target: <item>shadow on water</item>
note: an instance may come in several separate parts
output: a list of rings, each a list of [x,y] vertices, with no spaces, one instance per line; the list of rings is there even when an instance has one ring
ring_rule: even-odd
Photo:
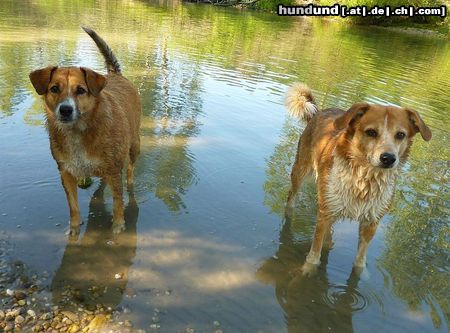
[[[79,241],[69,241],[64,252],[61,263],[54,276],[51,284],[51,288],[54,304],[58,304],[76,307],[79,303],[88,306],[94,306],[99,303],[113,308],[120,303],[128,282],[128,271],[133,262],[136,252],[137,239],[136,228],[139,213],[139,209],[133,193],[129,191],[129,200],[124,212],[126,230],[118,235],[113,234],[111,226],[112,215],[105,205],[104,194],[105,184],[101,181],[91,200],[89,206],[89,215],[85,232]]]
[[[285,319],[288,332],[353,332],[352,317],[353,313],[364,309],[366,302],[364,298],[358,290],[359,275],[352,271],[344,285],[335,285],[329,281],[327,274],[328,256],[330,251],[326,250],[322,251],[321,263],[313,276],[304,276],[300,269],[305,261],[304,253],[308,252],[311,245],[311,234],[307,229],[301,227],[302,231],[293,232],[292,225],[305,222],[298,219],[286,218],[279,234],[279,248],[274,256],[266,260],[256,273],[256,277],[261,281],[274,286],[276,297],[285,314]]]

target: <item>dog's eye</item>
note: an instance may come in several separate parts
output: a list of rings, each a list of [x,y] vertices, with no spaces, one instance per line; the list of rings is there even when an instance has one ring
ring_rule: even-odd
[[[59,93],[59,91],[60,91],[58,86],[56,85],[55,85],[51,87],[50,90],[52,93]]]
[[[81,95],[87,92],[86,91],[85,89],[81,87],[77,87],[76,92],[77,95]]]
[[[401,140],[405,138],[406,134],[403,132],[397,132],[395,136],[395,138]]]
[[[368,135],[370,137],[377,137],[377,133],[376,130],[372,129],[369,129],[365,131],[366,135]]]

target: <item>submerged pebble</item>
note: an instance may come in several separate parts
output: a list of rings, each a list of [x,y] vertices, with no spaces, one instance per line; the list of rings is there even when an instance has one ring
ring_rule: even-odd
[[[36,314],[34,310],[30,309],[28,311],[27,309],[27,314],[31,317],[35,318],[36,316]]]
[[[26,299],[27,296],[25,292],[21,291],[16,291],[15,293],[14,291],[14,296],[16,300],[22,300]]]

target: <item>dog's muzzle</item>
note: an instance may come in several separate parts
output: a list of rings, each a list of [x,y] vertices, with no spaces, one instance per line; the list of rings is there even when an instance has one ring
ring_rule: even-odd
[[[380,156],[380,167],[385,168],[391,168],[394,166],[397,159],[395,155],[391,153],[382,153]]]
[[[61,105],[59,109],[59,111],[60,117],[62,121],[71,121],[72,119],[74,110],[72,106],[68,105]]]
[[[64,123],[69,123],[75,121],[78,117],[78,112],[75,105],[74,101],[72,99],[68,99],[59,104],[57,108],[56,112],[58,120]]]

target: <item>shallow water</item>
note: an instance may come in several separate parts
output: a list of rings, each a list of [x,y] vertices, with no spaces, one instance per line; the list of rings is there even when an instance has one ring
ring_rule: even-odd
[[[63,287],[68,284],[81,291],[83,303],[98,302],[123,310],[137,326],[148,329],[156,309],[160,310],[160,332],[180,332],[189,327],[198,332],[212,332],[216,320],[224,332],[447,332],[449,316],[449,166],[450,44],[444,40],[369,28],[347,27],[329,22],[284,18],[268,14],[169,2],[123,1],[77,2],[8,0],[0,2],[0,208],[1,238],[8,242],[8,256],[47,276],[49,303],[60,304]],[[350,273],[356,249],[357,224],[345,221],[335,225],[333,250],[324,254],[316,277],[304,279],[298,271],[309,249],[317,210],[313,179],[304,184],[292,221],[283,219],[283,206],[289,184],[289,174],[302,125],[287,116],[282,105],[284,91],[294,81],[308,82],[321,106],[347,107],[358,100],[409,106],[420,112],[433,131],[433,140],[426,144],[417,138],[400,182],[393,210],[385,216],[368,252],[368,266],[360,278]],[[78,191],[83,223],[79,242],[67,242],[68,210],[55,163],[50,155],[41,102],[28,80],[29,71],[52,64],[88,66],[104,73],[103,61],[91,39],[78,27],[82,24],[91,25],[108,41],[122,64],[125,73],[139,89],[143,103],[141,155],[137,166],[135,192],[127,197],[126,232],[118,236],[111,235],[111,195],[107,188],[103,197],[98,179],[90,189]],[[101,291],[92,297],[92,285]]]

